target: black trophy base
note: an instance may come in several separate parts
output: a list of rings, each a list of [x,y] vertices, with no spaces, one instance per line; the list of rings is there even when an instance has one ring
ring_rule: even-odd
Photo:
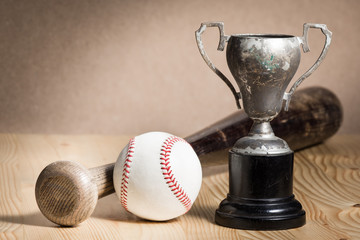
[[[232,228],[248,230],[281,230],[302,227],[305,223],[305,213],[300,202],[295,199],[292,190],[293,168],[293,153],[273,156],[256,156],[237,153],[230,151],[229,160],[229,176],[230,190],[227,198],[222,201],[215,215],[215,222],[220,225]]]
[[[239,229],[248,230],[282,230],[300,227],[305,224],[305,211],[303,210],[301,205],[293,196],[286,199],[281,199],[275,200],[271,199],[267,200],[253,200],[237,198],[229,195],[226,199],[222,201],[219,207],[216,211],[215,219],[216,223],[222,226]]]

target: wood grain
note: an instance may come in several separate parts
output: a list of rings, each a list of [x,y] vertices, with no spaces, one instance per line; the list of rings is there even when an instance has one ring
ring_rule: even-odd
[[[90,218],[75,228],[60,228],[45,218],[40,212],[37,206],[34,193],[36,178],[44,167],[52,162],[60,160],[69,160],[78,161],[87,168],[91,168],[112,162],[129,138],[128,136],[88,136],[34,135],[16,135],[0,134],[0,239],[325,239],[359,239],[360,233],[360,136],[335,136],[323,144],[297,152],[295,156],[294,177],[294,191],[297,198],[302,204],[307,213],[307,224],[301,228],[283,231],[246,231],[224,228],[214,224],[214,212],[228,191],[228,176],[225,165],[221,168],[215,167],[204,168],[204,175],[202,188],[198,198],[193,207],[186,215],[168,222],[152,222],[142,220],[123,210],[119,202],[114,194],[99,200],[98,205]]]

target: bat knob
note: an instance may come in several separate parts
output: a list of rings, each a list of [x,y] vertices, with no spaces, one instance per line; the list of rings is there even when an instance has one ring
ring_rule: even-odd
[[[87,219],[91,215],[95,208],[98,197],[98,192],[96,183],[94,182],[88,169],[78,163],[69,161],[59,161],[51,164],[44,168],[37,180],[35,190],[36,201],[43,215],[53,222],[63,226],[73,226],[78,224]]]

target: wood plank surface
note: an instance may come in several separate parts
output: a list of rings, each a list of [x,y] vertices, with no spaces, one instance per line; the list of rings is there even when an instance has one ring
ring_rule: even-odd
[[[91,218],[74,228],[61,228],[50,222],[42,215],[37,206],[34,192],[36,179],[43,168],[54,161],[63,160],[71,160],[79,162],[88,168],[94,167],[116,161],[118,155],[129,139],[129,136],[67,135],[20,135],[0,134],[0,239],[335,239],[339,240],[352,239],[360,239],[360,136],[335,136],[323,144],[297,152],[295,156],[294,177],[294,192],[298,200],[302,203],[307,215],[307,224],[302,228],[280,231],[247,231],[231,229],[218,226],[214,222],[214,212],[220,202],[226,195],[228,191],[228,177],[226,165],[208,167],[203,169],[204,173],[203,182],[200,194],[193,207],[187,214],[169,222],[151,222],[140,219],[123,210],[115,194],[109,196],[99,200],[98,204]]]

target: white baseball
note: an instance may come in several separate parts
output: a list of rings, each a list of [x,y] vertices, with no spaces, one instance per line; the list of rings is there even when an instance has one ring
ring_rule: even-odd
[[[119,156],[114,169],[114,187],[123,207],[130,212],[144,219],[159,221],[163,221],[175,218],[187,212],[191,207],[197,197],[201,186],[202,178],[202,172],[199,160],[191,145],[181,138],[175,136],[164,132],[150,132],[134,137],[122,151]]]

